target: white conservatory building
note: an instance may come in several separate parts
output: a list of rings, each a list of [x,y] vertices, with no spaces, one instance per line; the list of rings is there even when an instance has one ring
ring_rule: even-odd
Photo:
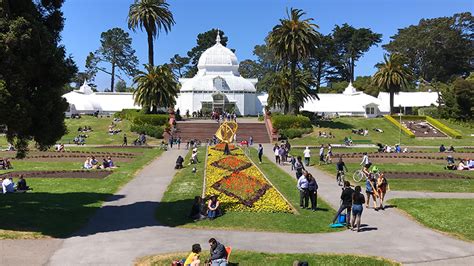
[[[92,114],[97,111],[102,114],[109,114],[121,111],[123,109],[140,109],[140,106],[134,105],[133,93],[127,92],[93,92],[90,86],[85,82],[78,90],[74,90],[61,96],[70,104],[65,116],[69,116],[72,114]]]
[[[179,80],[181,84],[181,88],[179,92],[175,109],[179,108],[182,115],[188,111],[192,113],[200,110],[204,112],[211,112],[214,110],[220,112],[225,111],[234,112],[238,115],[257,115],[257,113],[262,113],[262,107],[257,98],[255,86],[257,79],[246,79],[242,77],[238,71],[239,65],[236,55],[232,51],[221,44],[220,35],[218,34],[215,45],[205,51],[201,56],[198,62],[198,73],[192,78],[182,78]]]

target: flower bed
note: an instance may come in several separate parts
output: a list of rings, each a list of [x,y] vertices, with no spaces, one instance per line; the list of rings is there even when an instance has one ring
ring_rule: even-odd
[[[272,212],[284,212],[291,213],[292,209],[288,202],[279,194],[275,188],[271,186],[256,166],[252,164],[249,158],[245,155],[241,149],[236,148],[231,155],[223,155],[222,151],[215,150],[214,148],[208,148],[208,159],[206,169],[206,188],[205,192],[206,196],[214,195],[218,195],[222,207],[228,211]]]
[[[216,145],[211,149],[213,149],[219,151],[224,151],[225,145],[225,143],[220,143]],[[234,150],[238,148],[233,144],[228,144],[230,152]]]

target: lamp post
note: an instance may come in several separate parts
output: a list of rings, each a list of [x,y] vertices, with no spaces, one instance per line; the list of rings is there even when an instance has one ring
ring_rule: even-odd
[[[399,138],[399,145],[401,149],[401,140],[402,122],[401,123],[402,117],[402,108],[401,110],[402,106],[400,104],[399,107],[399,118],[400,122],[398,123],[400,123]]]

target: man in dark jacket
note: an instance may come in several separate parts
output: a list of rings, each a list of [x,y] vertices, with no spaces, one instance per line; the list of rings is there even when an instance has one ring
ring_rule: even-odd
[[[352,195],[354,191],[351,187],[349,181],[344,181],[344,185],[343,190],[341,194],[341,197],[342,203],[340,207],[333,220],[333,224],[335,223],[339,214],[345,210],[347,210],[346,219],[346,223],[348,228],[350,223],[349,224],[351,214],[352,200]]]
[[[223,245],[215,240],[217,239],[212,238],[210,240],[209,238],[210,250],[210,261],[212,266],[227,266],[227,253],[224,245]]]

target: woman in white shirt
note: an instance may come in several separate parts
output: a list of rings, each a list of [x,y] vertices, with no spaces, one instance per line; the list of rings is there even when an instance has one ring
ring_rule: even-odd
[[[304,151],[303,150],[305,165],[308,166],[309,166],[311,154],[311,152],[309,148],[310,147],[306,147]]]

